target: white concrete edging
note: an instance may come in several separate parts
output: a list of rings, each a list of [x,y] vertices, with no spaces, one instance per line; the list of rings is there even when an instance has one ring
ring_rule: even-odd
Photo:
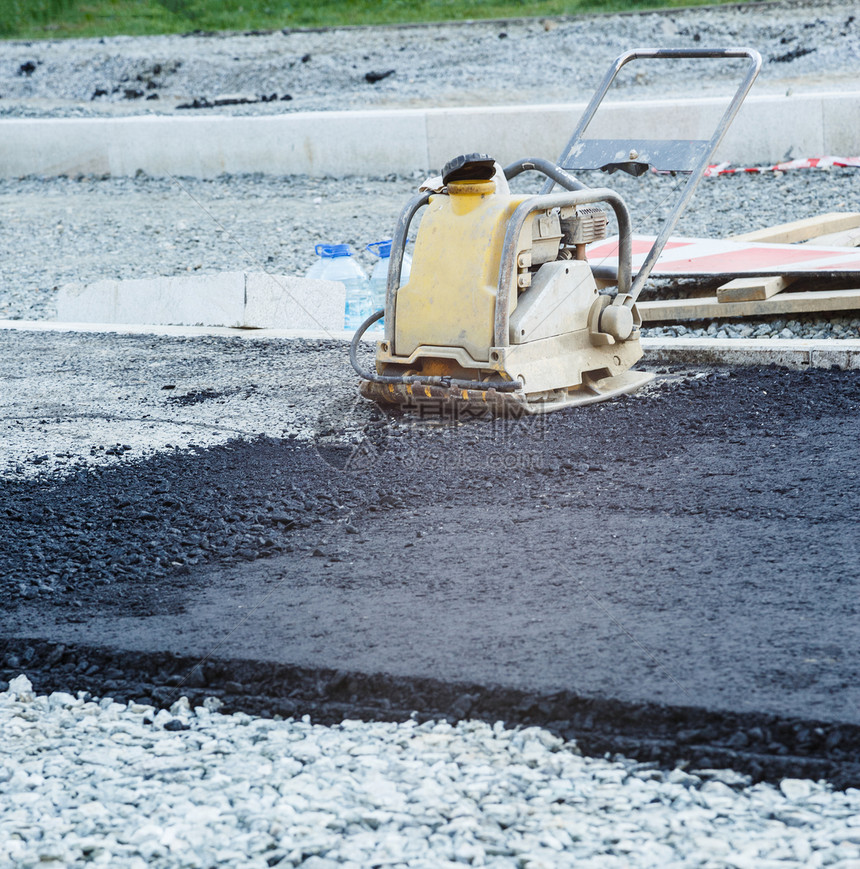
[[[833,366],[846,370],[860,370],[860,339],[771,339],[715,338],[643,338],[641,342],[646,360],[656,358],[668,363],[706,365],[737,365],[741,366],[774,364],[779,366],[798,369],[809,368],[829,368]]]
[[[155,176],[214,177],[223,173],[305,174],[315,176],[439,170],[453,155],[483,150],[504,163],[523,157],[558,157],[586,103],[560,105],[319,112],[246,117],[222,116],[136,116],[116,118],[54,119],[5,118],[0,125],[0,177],[45,176],[84,174],[133,175],[138,169]],[[793,157],[830,155],[853,156],[860,151],[860,90],[855,92],[752,96],[748,98],[714,158],[735,163],[766,163]],[[606,103],[588,135],[624,138],[706,138],[727,101],[719,97]]]
[[[88,284],[72,284],[61,287],[57,299],[58,320],[75,323],[173,325],[178,326],[214,326],[240,328],[284,328],[339,333],[343,330],[345,299],[343,283],[254,272],[223,272],[225,273],[123,280],[103,280]]]

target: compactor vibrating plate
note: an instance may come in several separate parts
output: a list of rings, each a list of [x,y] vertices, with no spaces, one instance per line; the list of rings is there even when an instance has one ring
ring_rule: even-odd
[[[653,375],[631,369],[642,356],[636,300],[666,242],[760,69],[761,57],[754,49],[637,49],[617,58],[590,102],[557,163],[531,157],[502,168],[490,155],[475,153],[453,158],[438,178],[429,179],[400,215],[393,241],[384,309],[373,313],[356,332],[350,349],[351,362],[362,378],[361,394],[378,402],[416,409],[424,403],[475,413],[518,416],[600,401],[637,389]],[[618,71],[630,61],[642,59],[700,59],[746,59],[745,74],[710,139],[676,140],[583,138]],[[588,187],[571,173],[589,170],[622,171],[638,176],[651,169],[689,176],[636,276],[631,273],[631,223],[622,197],[610,189]],[[606,237],[609,215],[613,211],[618,228],[618,266],[610,276],[603,269],[597,277],[585,254],[588,244]],[[378,344],[374,370],[365,370],[358,359],[359,342],[366,329],[384,316],[384,338]],[[512,195],[507,180],[526,171],[537,171],[547,177],[540,195]],[[403,254],[412,219],[426,206],[418,229],[409,281],[400,286]]]

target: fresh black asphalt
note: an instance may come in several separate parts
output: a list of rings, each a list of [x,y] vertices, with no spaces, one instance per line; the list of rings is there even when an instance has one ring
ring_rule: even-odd
[[[860,652],[857,510],[860,377],[856,372],[733,369],[707,373],[661,369],[655,385],[639,395],[529,421],[435,420],[369,412],[359,438],[345,444],[334,414],[309,439],[264,437],[99,467],[4,482],[0,501],[0,573],[7,602],[0,625],[4,677],[28,667],[45,686],[110,690],[158,700],[179,692],[221,693],[265,711],[326,714],[473,714],[544,723],[591,740],[592,750],[624,750],[668,762],[729,763],[766,775],[771,763],[852,783],[860,770]]]

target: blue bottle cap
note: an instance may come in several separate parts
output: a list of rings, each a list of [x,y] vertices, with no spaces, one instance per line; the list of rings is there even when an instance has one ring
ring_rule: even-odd
[[[351,256],[351,252],[348,244],[337,244],[333,245],[317,244],[315,247],[315,253],[322,258],[333,258]]]
[[[366,246],[366,250],[374,254],[380,258],[386,258],[390,257],[393,241],[391,238],[377,242],[371,243]]]

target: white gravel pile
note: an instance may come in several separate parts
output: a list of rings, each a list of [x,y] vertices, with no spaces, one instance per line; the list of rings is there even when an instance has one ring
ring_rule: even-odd
[[[0,775],[0,865],[52,867],[90,865],[121,867],[303,866],[309,868],[386,866],[589,867],[856,867],[860,864],[860,790],[832,793],[824,784],[785,778],[778,787],[750,782],[732,771],[664,772],[631,761],[583,759],[574,746],[539,728],[512,730],[477,722],[415,724],[345,722],[336,727],[217,713],[217,699],[192,710],[184,697],[168,711],[132,703],[96,702],[62,693],[37,697],[23,674],[0,697],[0,731],[5,736]]]
[[[857,339],[860,335],[860,318],[835,315],[827,319],[824,315],[806,315],[799,318],[778,318],[766,321],[756,320],[727,322],[723,321],[712,321],[704,325],[700,323],[679,324],[643,328],[642,335],[648,337],[690,337],[788,339],[794,338],[815,339]]]

